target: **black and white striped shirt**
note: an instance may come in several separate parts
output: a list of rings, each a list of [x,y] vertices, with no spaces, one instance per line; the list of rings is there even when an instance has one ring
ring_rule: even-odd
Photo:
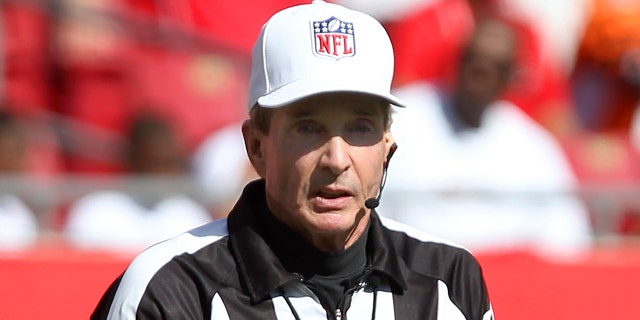
[[[267,213],[263,180],[249,184],[227,219],[218,220],[151,247],[138,256],[123,274],[109,288],[95,310],[92,319],[289,319],[349,319],[408,319],[486,320],[493,319],[493,313],[480,267],[475,258],[465,249],[446,243],[429,235],[372,213],[367,243],[367,274],[345,294],[345,303],[336,310],[327,310],[299,274],[285,270],[283,258],[275,254],[258,215]]]

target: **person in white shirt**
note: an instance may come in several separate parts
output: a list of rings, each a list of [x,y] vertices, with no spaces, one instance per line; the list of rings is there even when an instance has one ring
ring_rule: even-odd
[[[396,89],[395,94],[412,107],[396,111],[392,131],[398,142],[399,148],[389,169],[383,202],[380,207],[380,215],[387,216],[459,243],[473,250],[507,250],[532,249],[547,253],[576,253],[590,246],[591,240],[591,228],[585,207],[574,195],[576,180],[561,147],[552,135],[531,119],[515,105],[498,99],[512,78],[517,52],[517,40],[511,28],[505,23],[495,20],[488,20],[478,25],[477,30],[464,51],[457,80],[452,89],[447,91],[425,82],[413,83]]]

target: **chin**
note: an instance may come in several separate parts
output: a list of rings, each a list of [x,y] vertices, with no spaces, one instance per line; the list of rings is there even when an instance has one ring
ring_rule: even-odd
[[[320,213],[315,222],[314,222],[316,230],[323,233],[335,233],[350,232],[353,228],[355,224],[354,219],[343,214],[337,213]]]

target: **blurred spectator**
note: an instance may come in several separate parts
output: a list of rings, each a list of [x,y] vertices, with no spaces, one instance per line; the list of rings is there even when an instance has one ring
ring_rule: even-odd
[[[477,250],[507,250],[534,249],[544,253],[575,253],[590,246],[591,230],[588,214],[580,201],[570,193],[577,187],[571,168],[559,144],[552,135],[513,104],[500,98],[516,71],[518,41],[517,34],[508,23],[494,19],[481,22],[460,56],[460,67],[453,87],[437,87],[427,82],[418,81],[398,88],[395,93],[408,104],[408,108],[396,111],[392,131],[400,146],[389,168],[387,185],[380,209],[380,213]]]
[[[17,196],[6,192],[0,191],[0,249],[16,249],[28,246],[34,243],[37,239],[39,228],[36,217],[29,207]],[[22,175],[26,167],[27,151],[27,139],[22,125],[18,119],[4,109],[0,109],[0,179],[14,178]]]
[[[225,217],[236,201],[246,183],[259,177],[248,160],[241,130],[242,123],[238,122],[214,132],[198,147],[193,156],[192,161],[194,178],[205,191],[215,218]]]
[[[164,119],[154,116],[142,115],[133,119],[129,134],[129,146],[126,159],[131,175],[135,178],[153,182],[157,178],[157,184],[147,190],[134,190],[130,193],[119,190],[98,191],[84,196],[71,206],[66,231],[70,240],[79,247],[102,248],[140,249],[174,235],[210,221],[211,217],[204,206],[182,194],[174,191],[171,185],[163,185],[163,183],[175,183],[187,174],[185,154],[181,143],[169,123]]]
[[[575,101],[582,125],[587,130],[593,132],[615,132],[627,134],[631,128],[633,114],[637,107],[640,97],[640,1],[632,0],[594,0],[593,13],[581,42],[577,63],[573,76],[573,86]]]

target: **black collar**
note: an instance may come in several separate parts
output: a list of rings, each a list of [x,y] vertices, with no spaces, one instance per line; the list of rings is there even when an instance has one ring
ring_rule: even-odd
[[[230,248],[239,268],[240,278],[254,304],[269,298],[269,294],[286,283],[300,278],[298,275],[288,272],[281,261],[274,252],[271,241],[269,241],[263,220],[259,216],[271,214],[266,204],[265,189],[265,184],[263,180],[256,180],[247,185],[238,201],[228,217],[229,238]],[[373,272],[388,278],[393,291],[399,293],[407,289],[405,280],[408,270],[406,266],[395,253],[395,247],[386,233],[376,213],[372,211],[367,245],[367,253]]]

